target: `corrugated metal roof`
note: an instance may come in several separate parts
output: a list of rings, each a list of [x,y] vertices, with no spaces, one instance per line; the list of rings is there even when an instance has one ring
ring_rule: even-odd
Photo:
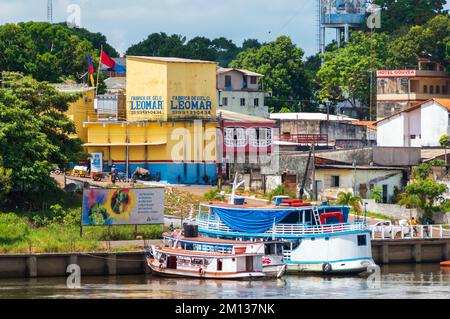
[[[127,58],[138,59],[142,59],[155,61],[173,63],[202,63],[213,64],[217,64],[217,62],[200,60],[187,59],[183,58],[169,57],[160,57],[140,56],[127,56]]]
[[[276,122],[275,121],[268,119],[265,118],[238,113],[225,110],[217,110],[217,115],[219,116],[221,115],[224,120],[225,120],[244,123],[256,123],[273,124]]]
[[[321,120],[326,121],[327,119],[327,114],[321,113],[272,113],[271,115],[270,113],[270,118],[274,120]],[[350,122],[357,121],[359,120],[355,119],[344,116],[329,115],[329,120],[332,121],[345,121]]]

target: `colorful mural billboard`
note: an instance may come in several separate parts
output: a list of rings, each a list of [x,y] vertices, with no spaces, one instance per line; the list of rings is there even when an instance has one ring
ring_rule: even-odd
[[[82,217],[82,226],[99,226],[122,225],[139,225],[160,224],[164,224],[164,188],[139,188],[137,189],[85,189],[83,194]]]

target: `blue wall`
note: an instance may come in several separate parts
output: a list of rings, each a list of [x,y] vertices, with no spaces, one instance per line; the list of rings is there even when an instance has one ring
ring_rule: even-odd
[[[150,170],[150,174],[153,176],[158,174],[162,180],[171,184],[183,184],[206,185],[217,184],[217,175],[216,164],[201,164],[185,163],[187,164],[179,163],[150,163],[146,165],[143,163],[129,163],[129,173],[130,177],[136,169],[138,167],[146,168]],[[121,172],[126,172],[126,165],[123,163],[115,163],[116,168]],[[109,171],[109,167],[106,165],[103,171]],[[208,181],[204,180],[204,175],[208,176]]]

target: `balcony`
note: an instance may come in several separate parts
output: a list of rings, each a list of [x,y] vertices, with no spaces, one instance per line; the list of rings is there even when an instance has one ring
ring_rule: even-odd
[[[280,136],[280,141],[287,142],[296,143],[302,145],[309,145],[313,144],[315,145],[324,144],[328,145],[328,135],[326,134],[284,134]]]

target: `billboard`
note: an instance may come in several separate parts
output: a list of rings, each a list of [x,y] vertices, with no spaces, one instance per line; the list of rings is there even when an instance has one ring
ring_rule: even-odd
[[[347,24],[352,25],[360,25],[365,23],[366,19],[366,6],[367,0],[321,0],[321,25],[343,25]]]
[[[99,226],[122,225],[139,225],[164,224],[164,188],[110,189],[94,189],[85,189],[83,194],[82,217],[82,226]]]

